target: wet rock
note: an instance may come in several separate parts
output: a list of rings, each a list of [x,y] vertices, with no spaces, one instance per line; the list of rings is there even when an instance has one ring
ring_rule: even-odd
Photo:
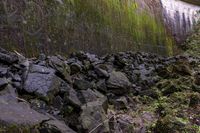
[[[71,75],[76,74],[80,72],[81,72],[82,68],[82,64],[77,62],[73,63],[70,65],[71,72]]]
[[[58,73],[58,75],[59,75],[65,79],[68,80],[69,78],[70,72],[70,68],[68,64],[63,61],[65,60],[61,58],[63,57],[57,56],[53,56],[48,58],[50,59],[48,61],[50,66],[55,69]]]
[[[101,92],[104,93],[108,92],[107,91],[107,88],[105,79],[101,80],[96,83],[96,89]]]
[[[63,106],[63,99],[59,96],[57,96],[53,98],[52,102],[52,106],[57,109],[61,110]]]
[[[128,109],[128,102],[126,98],[127,97],[119,97],[121,98],[117,98],[114,102],[115,108],[119,110]]]
[[[0,77],[2,77],[6,76],[7,72],[8,72],[8,68],[2,67],[0,67]]]
[[[44,110],[42,111],[47,110],[47,108],[48,108],[46,103],[44,101],[37,99],[33,99],[29,101],[31,108],[37,110],[41,110],[39,111]]]
[[[28,130],[37,125],[39,125],[44,122],[47,121],[46,124],[47,122],[49,126],[47,128],[50,133],[51,133],[55,130],[51,129],[51,126],[57,129],[57,131],[63,133],[67,133],[64,131],[71,131],[68,133],[74,133],[74,131],[70,129],[67,125],[63,124],[62,122],[45,115],[41,114],[34,110],[29,107],[28,103],[23,103],[25,102],[18,103],[17,101],[13,101],[9,100],[9,101],[4,98],[0,97],[0,101],[1,105],[0,104],[0,109],[2,112],[0,115],[1,126],[3,126],[4,124],[5,130],[6,131],[10,132],[9,126],[13,126],[17,129],[15,130],[22,130],[24,126]],[[53,119],[50,121],[48,120]],[[8,125],[8,128],[5,127],[7,127]],[[39,128],[41,127],[37,127]],[[39,130],[41,129],[37,129]]]
[[[108,72],[107,71],[100,68],[101,67],[97,67],[96,66],[95,71],[99,77],[106,78],[110,77],[109,76]]]
[[[75,89],[82,90],[86,90],[93,87],[93,86],[89,81],[82,79],[77,79],[74,81],[74,85]]]
[[[10,85],[8,84],[5,88],[5,89],[0,91],[0,95],[1,99],[9,101],[17,101],[16,97],[18,97],[18,95],[16,89],[17,88],[14,88]]]
[[[32,130],[32,126],[36,127],[36,132],[45,132],[50,133],[59,132],[63,133],[70,132],[74,133],[67,125],[78,132],[117,132],[121,133],[126,132],[145,132],[152,130],[152,132],[161,132],[165,131],[170,132],[182,131],[182,129],[187,129],[187,126],[199,125],[199,93],[200,89],[199,66],[199,60],[189,56],[189,62],[181,57],[170,57],[168,58],[156,56],[151,54],[127,52],[108,55],[100,58],[95,55],[87,54],[83,52],[78,52],[66,60],[59,56],[40,57],[39,59],[20,59],[18,54],[18,61],[12,62],[0,61],[0,110],[4,112],[0,116],[0,117],[7,125],[12,126],[13,123],[18,125],[18,122],[25,127],[28,123]],[[0,51],[0,53],[10,56],[10,53]],[[190,120],[186,124],[185,120],[188,116]],[[109,112],[115,112],[110,117]],[[69,76],[70,82],[65,78]],[[191,132],[191,130],[186,130],[186,132]],[[129,113],[129,109],[133,111]],[[63,124],[62,120],[66,121]],[[29,120],[33,118],[33,121]],[[193,75],[191,74],[197,72]],[[176,114],[176,116],[171,115]]]
[[[62,95],[62,99],[64,95],[67,91],[68,93],[68,91],[71,87],[71,85],[63,80],[61,82],[59,94]]]
[[[107,63],[103,62],[105,63],[101,63],[99,64],[94,66],[96,69],[96,67],[106,71],[106,72],[111,73],[113,70],[114,69],[113,64],[109,63]]]
[[[71,58],[75,58],[79,60],[80,61],[86,60],[87,59],[87,55],[82,51],[77,51],[79,52],[75,52],[71,54]]]
[[[47,58],[45,54],[43,53],[41,53],[38,58],[38,60],[43,61],[45,61]]]
[[[67,89],[64,97],[64,102],[67,103],[68,103],[78,108],[81,108],[82,103],[81,102],[78,97],[78,93],[72,88],[71,87]]]
[[[1,96],[0,99],[0,110],[2,111],[0,115],[0,119],[2,123],[7,124],[11,124],[21,125],[25,124],[30,125],[35,125],[40,123],[44,120],[48,120],[49,118],[44,115],[40,114],[37,112],[31,109],[27,103],[21,102],[23,103],[18,103],[17,100],[9,100],[6,98]]]
[[[90,70],[91,66],[91,62],[87,60],[84,60],[83,62],[84,70]]]
[[[16,74],[12,76],[12,80],[15,82],[21,82],[21,76],[18,74]]]
[[[80,120],[82,127],[85,131],[85,132],[89,132],[100,133],[109,132],[109,126],[104,109],[103,109],[102,105],[104,102],[104,100],[100,99],[96,100],[98,101],[90,102],[86,104],[81,107],[82,111],[79,120],[80,118]]]
[[[86,89],[88,90],[83,90],[79,91],[79,98],[82,102],[82,103],[86,104],[85,103],[96,101],[99,97],[100,98],[104,96],[102,95],[96,91],[96,92],[90,89]]]
[[[96,62],[100,61],[99,60],[97,56],[93,54],[86,53],[87,58],[91,63]]]
[[[56,120],[50,120],[44,123],[43,124],[42,126],[44,127],[40,129],[40,132],[43,133],[43,132],[46,133],[56,133],[54,132],[63,133],[77,133],[71,129],[63,122]]]
[[[87,74],[88,78],[88,80],[91,80],[89,81],[94,80],[98,80],[99,77],[97,76],[96,72],[92,70],[88,70]]]
[[[115,94],[121,95],[127,93],[128,93],[129,89],[131,84],[129,80],[124,73],[115,71],[113,71],[110,75],[109,79],[107,81],[107,86],[110,91]]]
[[[52,96],[58,92],[61,82],[61,80],[53,73],[56,72],[52,69],[41,66],[34,65],[31,71],[28,75],[24,85],[24,90],[29,93],[32,93],[40,97],[50,98],[50,96]]]
[[[121,55],[116,55],[115,57],[114,64],[115,64],[120,67],[122,68],[128,64],[128,60],[125,53],[118,53]]]
[[[29,72],[32,73],[36,73],[45,74],[49,74],[53,73],[54,75],[55,71],[54,69],[43,66],[32,64],[34,65],[31,65]]]
[[[90,102],[97,101],[99,99],[107,99],[105,96],[96,90],[86,89],[88,90],[83,90],[79,91],[79,96],[80,102],[81,100],[83,104],[89,103]],[[107,100],[103,101],[106,103],[102,103],[102,105],[106,111],[107,109]]]
[[[11,84],[16,88],[19,90],[21,90],[22,85],[21,84],[20,82],[12,82]]]
[[[18,62],[18,58],[17,55],[16,55],[5,50],[1,48],[0,49],[0,61],[3,63],[10,64]]]
[[[0,90],[4,89],[7,84],[8,84],[8,80],[5,78],[0,78]]]
[[[127,115],[124,114],[124,115],[119,116],[117,120],[117,121],[119,124],[119,126],[123,133],[124,132],[128,132],[133,133],[134,129],[133,124],[134,124],[134,120],[131,116]],[[143,133],[142,131],[141,133]]]

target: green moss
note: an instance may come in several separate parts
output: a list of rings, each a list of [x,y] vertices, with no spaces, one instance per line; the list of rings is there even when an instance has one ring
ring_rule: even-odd
[[[20,125],[13,125],[15,124],[6,126],[1,125],[0,128],[0,133],[34,133],[32,132],[36,133],[39,133],[38,128],[37,130],[37,126],[32,127],[28,126]]]
[[[46,0],[41,3],[32,5],[31,8],[26,8],[23,12],[27,19],[26,23],[21,23],[17,25],[20,29],[20,36],[24,44],[20,44],[10,38],[4,39],[6,47],[10,47],[16,50],[23,51],[30,56],[35,56],[42,51],[48,53],[61,53],[65,52],[69,53],[73,51],[78,47],[79,49],[86,50],[88,45],[96,47],[100,45],[104,44],[109,52],[128,50],[148,50],[151,46],[156,52],[158,47],[163,47],[168,54],[173,54],[173,42],[166,32],[163,23],[158,21],[148,13],[137,10],[138,6],[136,3],[131,0],[124,1],[118,0],[97,0],[93,1],[89,0],[65,0],[62,5],[59,2]],[[43,27],[41,31],[34,35],[27,34],[27,30],[31,31],[37,28],[39,26]],[[35,14],[33,14],[33,9]],[[38,14],[36,14],[38,10]]]
[[[200,23],[198,23],[195,28],[192,34],[188,37],[187,41],[183,44],[183,50],[185,50],[185,53],[188,54],[195,56],[200,56],[200,36],[199,38],[200,34]]]

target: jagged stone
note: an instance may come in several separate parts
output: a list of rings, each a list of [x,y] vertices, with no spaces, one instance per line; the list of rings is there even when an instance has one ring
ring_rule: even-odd
[[[107,81],[107,86],[108,88],[112,93],[121,95],[127,93],[128,93],[129,89],[129,88],[131,84],[129,80],[124,73],[120,72],[113,71],[110,75],[110,77]]]
[[[74,85],[75,89],[81,90],[85,90],[93,87],[93,86],[89,81],[82,79],[77,79],[74,81]]]
[[[61,110],[63,106],[63,99],[59,96],[57,96],[53,98],[52,101],[52,106],[57,109]]]
[[[38,128],[38,130],[43,131],[39,128],[42,128],[35,126],[41,124],[44,122],[50,125],[45,128],[48,129],[48,131],[52,133],[54,131],[56,131],[52,128],[55,128],[58,133],[59,132],[64,133],[68,132],[71,133],[76,133],[66,125],[60,121],[53,119],[47,115],[48,116],[39,113],[36,111],[30,108],[29,104],[24,102],[17,102],[17,100],[8,100],[7,98],[0,96],[0,110],[2,111],[0,114],[0,119],[1,123],[0,125],[3,126],[4,124],[4,129],[7,133],[8,132],[10,131],[9,126],[17,128],[14,130],[22,130],[24,126],[25,128],[26,126],[27,130],[28,130],[35,127],[36,128]],[[43,128],[44,130],[44,127],[42,127]]]
[[[69,76],[71,71],[69,66],[65,61],[64,63],[64,59],[61,58],[63,57],[57,56],[51,56],[50,58],[49,56],[48,62],[50,66],[56,70],[56,73],[57,71],[60,76],[61,74],[61,78],[62,76],[65,80],[69,80]]]
[[[0,65],[0,77],[5,77],[8,71],[8,68],[2,67]]]
[[[115,100],[114,101],[115,108],[119,110],[128,109],[128,102],[126,98],[127,97],[122,97],[118,98]]]
[[[59,91],[60,83],[61,85],[61,80],[54,74],[55,72],[54,70],[46,67],[35,65],[34,64],[29,74],[28,75],[24,85],[24,89],[26,92],[35,94],[42,97],[47,97],[52,96],[58,92]]]
[[[81,107],[82,111],[79,119],[83,128],[86,132],[102,133],[106,133],[109,132],[109,126],[108,121],[106,117],[105,111],[102,106],[106,99],[99,99],[96,101],[87,103]]]
[[[80,63],[74,62],[76,63],[72,63],[70,66],[71,70],[71,73],[72,75],[77,73],[81,72],[82,68],[82,64]]]
[[[82,103],[81,102],[78,97],[78,93],[72,88],[71,87],[66,90],[67,92],[65,94],[64,101],[67,103],[71,104],[76,107],[79,108],[81,108]]]
[[[16,55],[5,50],[1,48],[0,49],[0,60],[1,62],[10,64],[18,62],[18,58],[17,55]]]
[[[8,84],[8,80],[5,78],[0,78],[0,90],[4,89],[7,84]]]
[[[105,79],[101,80],[96,83],[96,89],[103,93],[106,93],[108,91],[107,88]]]
[[[108,78],[109,76],[108,72],[107,71],[100,68],[101,67],[97,67],[96,66],[95,71],[99,77]]]

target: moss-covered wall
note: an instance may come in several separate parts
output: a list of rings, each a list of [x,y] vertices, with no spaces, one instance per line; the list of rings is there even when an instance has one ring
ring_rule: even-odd
[[[83,0],[63,0],[63,4],[57,1],[51,1],[45,0],[41,2],[32,2],[24,4],[16,3],[8,3],[3,5],[1,9],[4,13],[2,14],[6,20],[3,22],[3,26],[7,25],[2,34],[1,44],[10,49],[21,51],[30,56],[34,56],[41,52],[52,54],[53,53],[62,53],[67,54],[76,50],[83,50],[93,52],[99,54],[103,54],[109,52],[132,50],[145,50],[150,52],[155,51],[160,52],[159,48],[162,48],[165,54],[172,54],[172,47],[173,41],[167,34],[162,23],[157,21],[153,16],[146,12],[137,11],[140,7],[132,0]],[[11,17],[9,16],[15,8],[19,8],[20,6],[25,8],[21,8]],[[20,15],[24,17],[22,21],[13,19],[15,17],[19,17]],[[13,27],[18,29],[16,31]],[[148,50],[152,48],[152,51]]]

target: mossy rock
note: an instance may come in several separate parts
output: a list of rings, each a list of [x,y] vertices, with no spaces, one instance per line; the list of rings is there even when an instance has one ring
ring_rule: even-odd
[[[199,93],[195,93],[190,96],[190,101],[189,105],[190,107],[194,107],[200,105],[200,94]]]
[[[7,125],[5,126],[1,125],[0,128],[0,133],[40,133],[36,126],[34,127],[26,126],[20,125],[22,126],[18,125]]]
[[[194,126],[190,125],[190,123],[188,119],[186,118],[181,118],[168,115],[164,117],[159,119],[156,124],[153,130],[154,130],[155,133],[186,133],[184,132],[192,133],[196,133],[198,132],[198,128],[194,128]]]

